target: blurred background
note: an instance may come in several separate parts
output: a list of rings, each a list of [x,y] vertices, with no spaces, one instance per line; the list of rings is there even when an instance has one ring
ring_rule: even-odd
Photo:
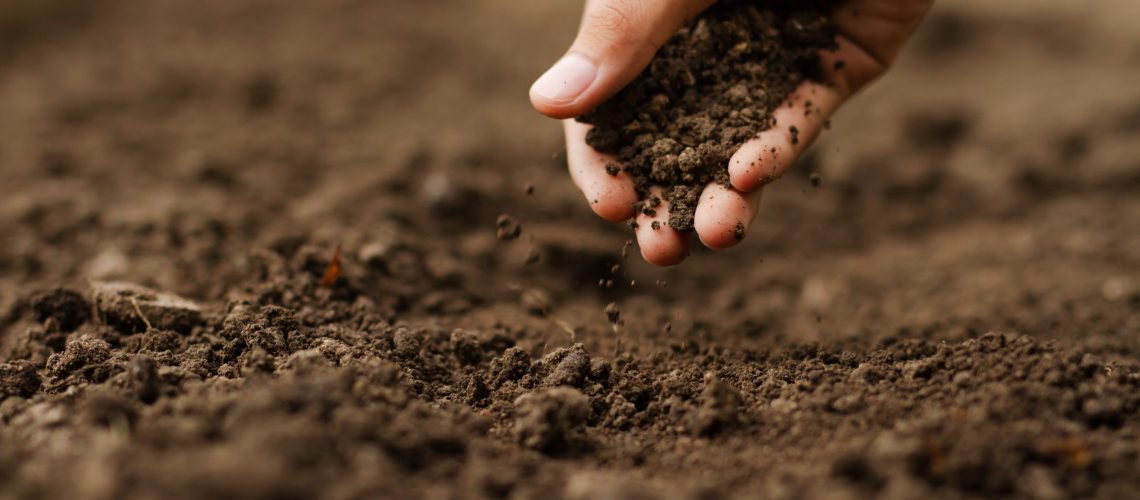
[[[1136,294],[1140,205],[1140,32],[1131,25],[1140,7],[1133,1],[940,1],[894,71],[839,112],[830,131],[788,178],[769,190],[754,234],[740,247],[724,253],[700,253],[679,269],[659,271],[631,261],[613,288],[598,288],[628,235],[625,228],[596,221],[565,175],[558,126],[530,110],[527,86],[570,43],[579,14],[580,2],[515,0],[365,1],[143,1],[3,0],[0,4],[0,216],[0,306],[13,304],[22,291],[48,283],[121,278],[202,299],[220,298],[250,272],[248,254],[265,247],[289,254],[304,244],[343,247],[361,262],[395,245],[414,249],[393,275],[430,288],[450,287],[493,308],[508,286],[535,285],[568,311],[589,311],[617,297],[645,306],[647,317],[729,316],[742,328],[810,338],[882,330],[922,331],[941,325],[1018,325],[1044,333],[1066,324],[1122,341],[1114,332],[1136,324],[1126,302]],[[500,212],[522,221],[525,235],[516,245],[496,245],[491,224]],[[1094,310],[1077,318],[1064,306],[1078,300]],[[539,265],[523,266],[527,254],[541,255]],[[820,188],[806,179],[819,172]],[[659,279],[675,286],[648,287]]]

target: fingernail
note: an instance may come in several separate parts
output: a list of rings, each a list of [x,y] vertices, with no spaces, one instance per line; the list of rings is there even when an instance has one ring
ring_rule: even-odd
[[[594,62],[585,56],[578,53],[569,53],[552,66],[549,70],[536,80],[531,89],[534,94],[545,99],[553,101],[564,101],[573,100],[588,88],[593,82],[597,75],[597,67]]]

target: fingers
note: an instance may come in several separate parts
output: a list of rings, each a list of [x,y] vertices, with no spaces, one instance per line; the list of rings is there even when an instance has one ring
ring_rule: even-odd
[[[702,193],[694,217],[694,227],[703,244],[713,249],[724,249],[735,245],[743,239],[758,209],[761,191],[746,194],[718,184],[710,184]],[[689,256],[690,250],[690,238],[688,234],[677,231],[668,225],[670,207],[660,188],[653,187],[650,196],[661,201],[649,214],[639,213],[636,220],[637,224],[636,234],[643,258],[656,266],[670,266],[678,264]]]
[[[761,190],[757,190],[746,194],[731,188],[714,183],[709,185],[702,193],[694,216],[694,227],[702,243],[713,249],[723,249],[733,246],[742,241],[758,210]]]
[[[596,151],[585,143],[585,136],[590,126],[571,120],[564,120],[567,149],[567,158],[572,179],[586,197],[592,209],[602,218],[615,222],[626,220],[634,216],[633,205],[638,199],[632,180],[626,172],[620,172],[616,175],[610,175],[606,170],[606,164],[612,158]],[[670,266],[680,263],[689,254],[689,239],[687,234],[680,233],[668,225],[668,202],[663,199],[661,188],[652,188],[652,195],[662,201],[653,209],[653,215],[638,213],[636,234],[643,257],[650,263],[660,266]]]
[[[532,84],[530,95],[532,103],[539,112],[555,118],[568,118],[580,115],[592,109],[621,89],[643,70],[657,50],[680,26],[684,21],[707,8],[715,0],[588,0],[579,32],[568,53]]]
[[[634,216],[633,205],[638,199],[632,180],[627,173],[621,172],[611,176],[606,170],[606,165],[612,158],[593,149],[585,143],[585,136],[590,126],[571,120],[564,120],[569,170],[574,182],[586,197],[592,209],[602,218],[615,222],[626,220]],[[636,234],[643,257],[650,263],[660,266],[678,265],[689,253],[689,236],[677,231],[668,225],[669,213],[669,203],[663,198],[661,189],[654,187],[651,192],[661,203],[653,209],[653,215],[638,213]]]
[[[867,68],[878,66],[877,73],[881,73],[894,62],[908,38],[913,34],[932,5],[934,0],[849,0],[833,11],[833,18],[839,29],[842,39],[849,41],[857,51],[859,56],[869,59]],[[874,77],[862,79],[864,84]]]
[[[773,114],[776,123],[773,127],[758,134],[756,138],[742,145],[730,159],[728,166],[731,186],[742,192],[751,192],[782,176],[825,126],[827,121],[843,100],[840,91],[829,85],[813,82],[804,82]]]
[[[932,0],[850,0],[835,10],[834,16],[840,30],[835,51],[820,52],[824,83],[804,82],[774,114],[775,126],[759,134],[757,138],[743,145],[730,160],[729,169],[731,186],[743,192],[750,192],[782,176],[825,127],[834,111],[850,96],[883,74],[894,61],[906,40],[914,31],[931,6]]]
[[[664,267],[678,264],[686,258],[689,254],[690,239],[688,234],[679,232],[668,225],[669,215],[669,202],[665,200],[661,188],[655,187],[651,189],[651,199],[655,197],[660,200],[660,204],[652,208],[652,214],[638,213],[636,220],[637,226],[635,232],[643,258],[652,264]]]
[[[589,125],[571,120],[564,120],[562,124],[567,136],[567,162],[570,167],[570,177],[584,194],[589,205],[603,219],[613,222],[624,221],[634,216],[634,204],[637,200],[637,192],[628,173],[622,172],[612,175],[605,171],[605,166],[612,158],[586,145],[586,133],[589,129]],[[653,211],[653,215],[637,213],[637,245],[641,247],[642,255],[649,263],[663,267],[680,263],[689,255],[689,236],[669,227],[669,202],[662,197],[660,188],[652,188],[652,195],[662,201]]]
[[[566,141],[568,166],[573,181],[586,197],[590,206],[600,217],[615,222],[626,220],[633,216],[633,204],[638,200],[632,179],[626,172],[619,172],[615,175],[611,175],[605,170],[612,157],[596,151],[584,141],[590,126],[571,120],[564,120],[564,126]]]

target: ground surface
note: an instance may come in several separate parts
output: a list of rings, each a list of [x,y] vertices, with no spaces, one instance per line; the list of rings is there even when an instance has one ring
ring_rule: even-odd
[[[830,133],[790,175],[772,187],[747,242],[730,252],[697,254],[681,267],[661,272],[619,254],[627,229],[595,220],[564,172],[558,128],[529,110],[525,87],[573,36],[577,4],[523,0],[408,2],[145,1],[93,2],[0,1],[0,235],[0,496],[54,498],[313,496],[717,497],[1136,497],[1140,487],[1140,86],[1140,5],[1133,1],[959,1],[940,4],[894,73],[841,112]],[[494,221],[503,212],[523,225],[519,239],[498,241]],[[330,288],[318,285],[338,243],[344,274]],[[616,302],[623,325],[615,331],[603,310]]]

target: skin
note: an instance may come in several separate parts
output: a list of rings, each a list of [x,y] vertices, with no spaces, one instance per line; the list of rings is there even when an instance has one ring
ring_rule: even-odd
[[[747,231],[758,211],[763,186],[783,175],[821,131],[832,114],[852,95],[886,72],[931,6],[933,0],[850,0],[836,9],[834,17],[839,27],[838,51],[821,53],[826,83],[806,82],[775,113],[778,125],[744,144],[729,161],[730,188],[713,184],[704,189],[695,214],[695,232],[702,243],[712,249],[726,249],[740,242],[735,233],[738,223]],[[540,113],[563,121],[570,175],[598,216],[611,221],[624,221],[634,216],[632,205],[637,199],[630,177],[624,173],[612,177],[604,171],[607,158],[584,143],[589,126],[572,120],[613,96],[644,69],[658,49],[684,22],[710,6],[714,0],[587,0],[580,30],[567,55],[534,83],[529,94],[533,105]],[[642,255],[648,262],[661,266],[677,265],[689,255],[691,237],[668,227],[668,205],[661,206],[654,217],[638,214],[636,235]],[[652,229],[653,220],[661,223],[659,230]],[[798,140],[792,140],[792,127],[796,128]],[[834,69],[839,60],[843,69]]]

